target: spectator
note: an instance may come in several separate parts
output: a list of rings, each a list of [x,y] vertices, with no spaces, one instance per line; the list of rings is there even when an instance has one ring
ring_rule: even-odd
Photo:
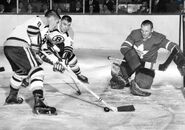
[[[56,11],[58,14],[61,14],[62,12],[61,8],[57,8]]]
[[[89,5],[90,9],[90,13],[99,13],[100,12],[99,1],[97,0],[89,0],[89,3],[90,7]]]
[[[138,11],[138,13],[149,13],[149,9],[148,4],[145,0],[144,2],[143,0],[142,5]]]
[[[81,0],[75,0],[71,2],[70,5],[70,12],[83,12],[83,8],[82,5]]]
[[[0,4],[0,12],[1,14],[4,13],[4,5],[2,4]]]
[[[20,1],[19,4],[19,8],[18,13],[25,13],[26,11],[27,10],[23,7],[25,7],[22,1]]]
[[[31,3],[29,3],[27,7],[27,13],[31,14],[32,12],[33,14],[33,8]]]
[[[46,13],[49,9],[49,7],[47,3],[43,3],[41,7],[40,12]]]
[[[104,11],[105,11],[107,7],[108,10],[106,11],[110,11],[112,14],[114,11],[114,6],[115,2],[112,0],[105,0],[104,3]]]
[[[3,4],[5,8],[4,11],[5,12],[12,12],[13,9],[16,8],[16,0],[1,0],[1,4]]]
[[[75,12],[82,12],[83,10],[82,5],[80,1],[81,0],[77,0],[76,3]]]
[[[111,12],[108,8],[107,5],[104,5],[103,8],[104,14],[111,14]]]

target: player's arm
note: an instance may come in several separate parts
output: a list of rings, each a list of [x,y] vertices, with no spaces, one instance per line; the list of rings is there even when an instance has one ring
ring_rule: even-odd
[[[31,46],[32,49],[36,52],[38,52],[40,50],[41,44],[40,46],[41,42],[41,37],[40,30],[38,26],[39,25],[33,25],[35,24],[31,25],[28,25],[27,28],[27,33],[30,40]]]
[[[66,36],[68,37],[65,37],[64,44],[64,52],[62,56],[62,59],[64,59],[67,66],[69,58],[72,56],[73,52],[73,48],[72,44],[73,46],[73,41],[70,36]]]
[[[131,49],[133,44],[134,44],[134,32],[132,31],[123,43],[122,42],[121,49],[120,50],[123,55],[125,55],[126,52]]]
[[[176,63],[177,67],[181,74],[182,75],[184,76],[185,74],[185,58],[181,50],[180,51],[180,47],[175,43],[170,41],[164,37],[161,42],[160,47],[163,48],[164,48],[172,53],[170,55],[167,59],[163,64],[164,65],[168,66],[171,62],[172,60]]]

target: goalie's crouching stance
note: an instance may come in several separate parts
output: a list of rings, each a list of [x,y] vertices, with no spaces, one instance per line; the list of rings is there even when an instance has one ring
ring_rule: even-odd
[[[134,95],[139,96],[150,96],[151,94],[150,92],[145,89],[150,89],[153,82],[153,80],[155,76],[155,69],[163,71],[168,67],[172,60],[176,63],[178,69],[183,77],[185,74],[185,57],[184,57],[182,52],[178,46],[178,45],[168,40],[164,35],[157,32],[153,31],[153,23],[149,20],[144,20],[141,25],[141,29],[137,29],[132,31],[130,35],[127,38],[122,45],[120,50],[124,57],[125,62],[117,63],[113,63],[112,71],[111,72],[112,78],[110,81],[111,88],[116,89],[121,89],[127,86],[131,87],[130,88],[130,92]],[[156,63],[156,61],[158,54],[158,49],[163,48],[171,52],[170,56],[169,57],[165,62],[165,63],[158,66]],[[131,81],[129,80],[132,75],[135,73],[135,78]]]
[[[33,112],[37,114],[56,114],[56,108],[54,107],[48,106],[44,104],[43,87],[44,74],[43,73],[43,68],[40,66],[42,62],[41,61],[37,54],[36,49],[38,52],[39,48],[39,42],[40,30],[44,29],[45,25],[47,25],[47,18],[51,18],[52,19],[56,17],[58,17],[55,12],[51,11],[48,11],[46,16],[42,18],[40,17],[35,17],[27,21],[23,24],[16,27],[7,39],[4,44],[4,52],[14,72],[14,73],[10,80],[10,92],[8,96],[5,101],[6,104],[21,104],[24,100],[20,97],[18,95],[19,90],[23,84],[24,79],[29,79],[30,90],[32,91],[34,97],[34,101]]]

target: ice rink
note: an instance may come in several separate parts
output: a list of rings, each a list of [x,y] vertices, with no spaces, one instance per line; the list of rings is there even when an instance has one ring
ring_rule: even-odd
[[[155,80],[151,90],[152,91],[152,95],[148,97],[140,97],[131,95],[128,88],[125,88],[121,90],[114,90],[110,89],[109,82],[110,78],[111,62],[107,60],[107,56],[111,55],[116,57],[121,58],[119,51],[105,50],[94,50],[76,49],[75,52],[77,54],[82,73],[88,77],[90,82],[89,87],[97,94],[105,100],[105,101],[113,106],[120,106],[132,104],[134,105],[136,110],[133,112],[104,112],[103,108],[103,104],[99,103],[95,97],[81,87],[79,85],[82,95],[78,96],[75,92],[75,84],[71,78],[65,73],[63,74],[52,71],[52,67],[48,64],[44,64],[43,67],[45,70],[45,80],[44,84],[45,88],[45,100],[48,104],[57,108],[58,112],[57,116],[36,115],[32,113],[33,101],[32,95],[28,88],[23,88],[20,90],[20,94],[25,100],[23,104],[19,105],[4,105],[5,99],[9,92],[9,79],[12,73],[10,66],[2,53],[0,57],[0,65],[5,67],[6,71],[0,73],[0,130],[181,130],[185,129],[185,100],[180,89],[182,86],[182,78],[179,73],[174,64],[171,64],[167,71],[163,72],[156,72]],[[160,54],[159,62],[167,56],[163,54]]]

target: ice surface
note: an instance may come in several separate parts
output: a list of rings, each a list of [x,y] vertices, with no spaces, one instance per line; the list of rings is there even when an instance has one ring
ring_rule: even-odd
[[[97,99],[81,87],[82,95],[79,96],[75,94],[75,84],[66,73],[62,74],[58,73],[52,71],[52,67],[46,63],[43,66],[45,70],[45,99],[48,105],[55,106],[58,111],[58,115],[56,116],[35,115],[32,113],[33,99],[32,95],[28,88],[23,88],[20,90],[20,94],[26,101],[20,105],[3,105],[6,97],[9,91],[9,79],[12,73],[10,66],[4,55],[0,55],[0,66],[4,66],[6,70],[5,72],[0,72],[0,130],[164,130],[162,129],[171,130],[181,130],[185,129],[185,100],[180,90],[182,86],[182,78],[173,63],[165,72],[156,72],[155,80],[151,90],[153,94],[149,97],[139,97],[131,95],[128,88],[121,90],[114,90],[110,89],[108,82],[110,78],[110,69],[111,63],[106,57],[110,55],[121,58],[119,51],[107,50],[90,50],[78,49],[75,53],[77,54],[82,73],[88,77],[90,82],[90,88],[107,102],[113,106],[119,106],[131,104],[135,105],[136,111],[134,112],[109,112],[107,113],[103,111],[103,105],[97,102]],[[168,55],[160,54],[159,63]]]

